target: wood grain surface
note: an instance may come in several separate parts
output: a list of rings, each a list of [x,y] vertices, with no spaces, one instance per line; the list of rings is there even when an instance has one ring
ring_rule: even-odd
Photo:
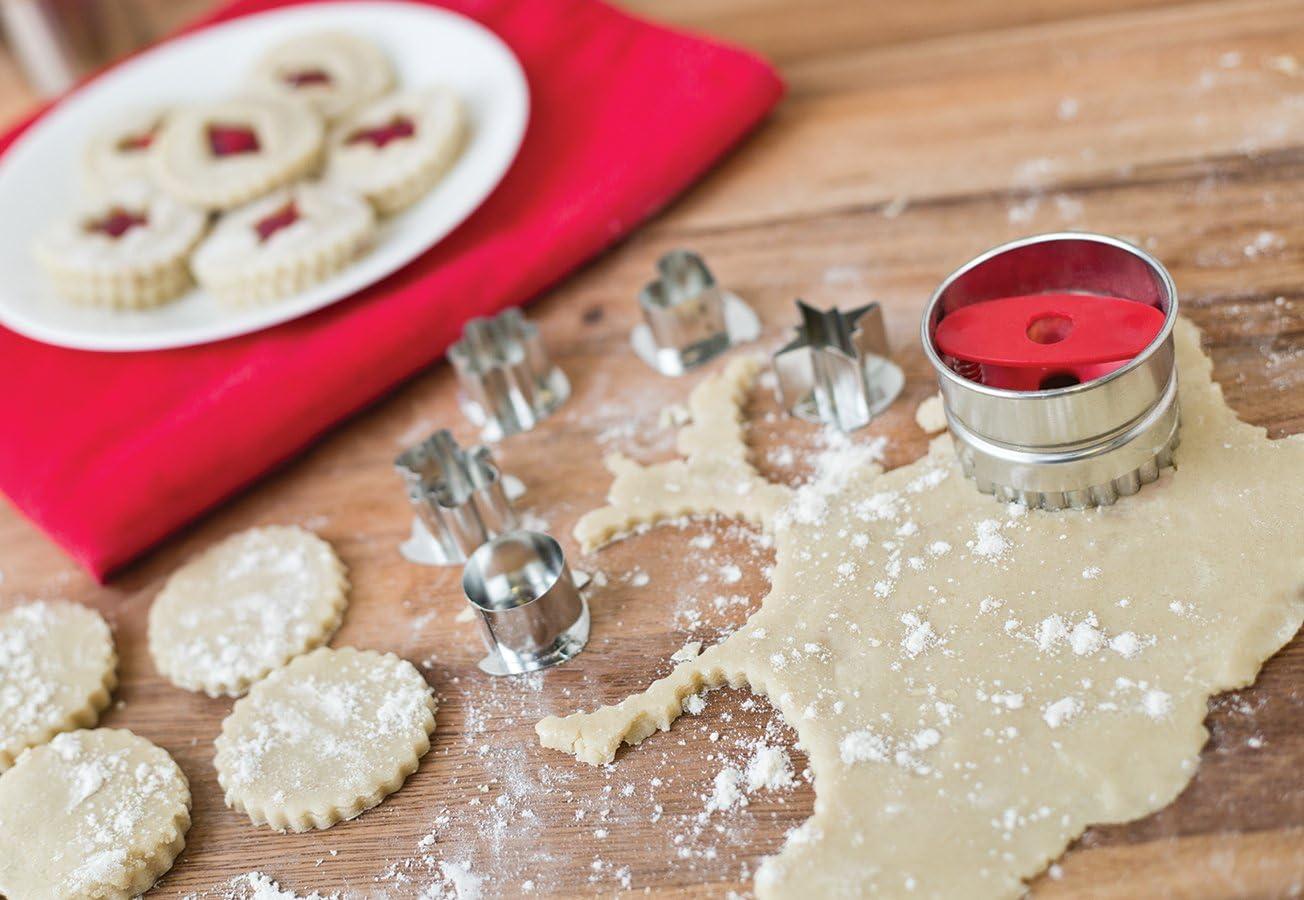
[[[908,383],[903,399],[861,436],[887,435],[890,466],[913,460],[926,445],[911,413],[934,388],[914,335],[924,298],[949,270],[995,242],[1067,226],[1129,236],[1160,257],[1176,276],[1185,312],[1203,328],[1217,377],[1238,414],[1281,437],[1304,429],[1304,60],[1304,4],[1260,0],[1190,3],[1144,0],[893,3],[886,0],[639,0],[640,11],[750,45],[780,62],[792,92],[768,123],[703,182],[622,244],[541,298],[530,312],[575,387],[570,403],[535,432],[510,439],[496,451],[502,466],[529,487],[519,505],[564,543],[576,569],[605,572],[608,584],[592,593],[593,641],[577,661],[528,680],[492,680],[477,672],[478,636],[462,610],[457,571],[415,567],[396,553],[412,517],[390,462],[400,448],[440,426],[474,439],[456,408],[452,373],[441,363],[99,588],[7,505],[0,509],[0,608],[37,598],[69,597],[100,609],[112,625],[122,661],[117,702],[103,723],[132,729],[171,751],[192,781],[195,820],[184,854],[153,895],[230,894],[223,882],[255,869],[295,891],[431,897],[477,878],[484,896],[612,894],[627,890],[710,897],[749,889],[751,872],[811,810],[812,787],[755,795],[747,808],[702,822],[703,798],[724,761],[745,761],[748,743],[763,738],[801,752],[764,702],[730,689],[712,694],[706,708],[597,770],[536,746],[532,725],[542,715],[617,701],[670,670],[669,655],[689,640],[713,641],[743,621],[764,595],[766,552],[744,529],[721,522],[658,529],[583,558],[568,535],[577,516],[600,503],[609,481],[599,460],[614,448],[648,461],[670,455],[672,434],[658,424],[658,409],[684,399],[697,379],[656,377],[632,355],[626,336],[638,317],[634,296],[660,252],[686,245],[704,254],[722,281],[757,306],[765,324],[762,351],[785,339],[796,295],[822,305],[881,300]],[[337,644],[393,650],[423,667],[441,702],[434,748],[401,792],[355,821],[307,835],[276,835],[224,807],[212,766],[212,740],[231,704],[177,690],[158,677],[145,645],[145,613],[166,576],[190,555],[245,526],[301,522],[331,540],[347,563],[354,588]],[[1268,663],[1254,687],[1210,703],[1210,738],[1194,781],[1171,806],[1139,822],[1091,829],[1032,890],[1042,897],[1278,898],[1304,892],[1304,640],[1298,638]],[[817,431],[785,417],[763,391],[752,403],[753,437],[762,469],[775,478],[800,479]],[[0,92],[0,110],[17,112],[26,101],[10,80]],[[733,561],[745,571],[740,583],[724,584],[718,569]],[[706,532],[717,538],[708,551],[690,540]]]

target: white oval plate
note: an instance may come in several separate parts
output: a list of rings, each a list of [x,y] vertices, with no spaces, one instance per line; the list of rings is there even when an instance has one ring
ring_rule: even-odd
[[[69,97],[27,131],[0,160],[0,323],[34,339],[67,347],[106,351],[136,351],[194,345],[256,331],[306,314],[351,295],[400,268],[448,234],[481,204],[507,172],[521,145],[529,115],[529,89],[523,72],[513,53],[491,32],[457,13],[399,2],[347,2],[303,5],[241,18],[165,43],[130,60]],[[225,309],[200,288],[155,310],[119,313],[81,307],[58,298],[31,255],[32,234],[77,208],[80,190],[80,155],[91,133],[120,110],[221,97],[233,93],[257,57],[273,44],[303,32],[344,28],[377,42],[392,59],[402,89],[441,84],[455,89],[467,107],[472,130],[462,155],[435,189],[412,208],[382,223],[375,248],[338,275],[299,294],[265,306],[239,310]]]

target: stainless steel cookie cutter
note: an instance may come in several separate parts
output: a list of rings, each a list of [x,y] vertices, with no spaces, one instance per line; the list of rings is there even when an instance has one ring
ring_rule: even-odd
[[[476,318],[466,323],[461,340],[450,347],[448,353],[459,378],[463,411],[473,423],[482,428],[483,439],[493,442],[510,435],[530,430],[570,397],[570,385],[563,372],[550,361],[536,326],[526,321],[519,308],[509,308],[493,318]]]
[[[518,520],[505,491],[501,474],[493,462],[488,448],[481,445],[462,450],[448,430],[439,430],[423,442],[405,451],[396,458],[395,465],[407,485],[409,498],[435,545],[432,562],[443,565],[462,564],[479,547],[493,537],[518,528]]]
[[[466,563],[462,579],[463,593],[479,614],[482,634],[489,653],[478,663],[481,670],[491,675],[520,674],[546,668],[569,660],[579,653],[587,642],[590,626],[589,609],[569,570],[560,545],[548,535],[529,531],[517,531],[498,536],[477,549]]]
[[[834,309],[826,311],[815,309],[799,299],[795,302],[802,319],[795,339],[777,352],[773,358],[780,399],[792,414],[812,422],[834,425],[847,433],[864,426],[890,405],[900,393],[904,384],[903,371],[890,359],[881,307],[875,302],[846,313]]]
[[[631,333],[631,344],[642,359],[663,375],[678,376],[709,361],[733,346],[756,338],[760,332],[759,320],[749,306],[737,296],[722,289],[701,257],[692,251],[674,250],[663,255],[656,264],[657,277],[642,289],[638,298],[644,321]]]
[[[1172,334],[1178,303],[1174,282],[1161,263],[1145,252],[1118,239],[1097,234],[1066,232],[1035,236],[998,246],[960,267],[939,285],[926,307],[921,328],[924,349],[937,374],[949,425],[964,472],[983,490],[1002,499],[1051,510],[1113,504],[1119,496],[1133,494],[1171,463],[1178,436],[1177,375]],[[1162,328],[1139,354],[1101,377],[1080,381],[1071,377],[1044,380],[1037,390],[1010,390],[983,383],[982,367],[943,355],[934,340],[941,320],[965,307],[1014,296],[1053,293],[1135,301],[1162,311]],[[1045,344],[1033,334],[1034,322],[1027,325],[1028,338]]]

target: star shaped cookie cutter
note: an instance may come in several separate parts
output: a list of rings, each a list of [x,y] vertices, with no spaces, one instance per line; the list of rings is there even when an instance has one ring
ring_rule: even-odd
[[[904,373],[890,358],[881,305],[872,303],[845,313],[837,309],[819,310],[798,299],[796,305],[801,317],[796,338],[773,355],[773,367],[777,377],[779,398],[791,414],[815,423],[835,426],[846,433],[866,425],[894,401],[904,387]]]
[[[631,332],[631,343],[639,357],[664,376],[678,376],[709,361],[734,346],[759,337],[760,325],[755,313],[741,298],[721,288],[700,255],[688,250],[674,250],[663,255],[656,264],[657,277],[641,290],[638,300],[645,321]]]
[[[458,565],[464,563],[476,549],[496,536],[518,528],[518,519],[505,490],[502,477],[487,447],[479,445],[463,451],[448,430],[441,429],[419,444],[406,450],[395,459],[395,466],[407,485],[409,498],[433,542],[430,561],[438,565]]]
[[[461,339],[449,348],[448,355],[459,378],[462,410],[470,421],[481,428],[483,440],[494,442],[508,436],[530,430],[559,407],[570,396],[570,385],[564,373],[550,361],[537,327],[527,321],[518,308],[510,308],[492,318],[475,318],[466,323]]]

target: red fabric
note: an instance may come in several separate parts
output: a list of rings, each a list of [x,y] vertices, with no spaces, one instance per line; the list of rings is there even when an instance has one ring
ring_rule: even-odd
[[[470,219],[435,248],[386,280],[321,312],[254,334],[200,347],[132,354],[86,353],[43,345],[0,328],[0,489],[29,517],[99,579],[299,450],[334,424],[440,357],[468,318],[525,302],[631,229],[683,189],[760,120],[779,98],[783,87],[770,66],[746,52],[649,24],[594,0],[448,0],[439,4],[471,16],[497,33],[518,54],[530,83],[532,116],[520,155],[500,187]],[[238,0],[206,21],[218,21],[283,5],[285,0]],[[6,148],[17,131],[0,140]]]

